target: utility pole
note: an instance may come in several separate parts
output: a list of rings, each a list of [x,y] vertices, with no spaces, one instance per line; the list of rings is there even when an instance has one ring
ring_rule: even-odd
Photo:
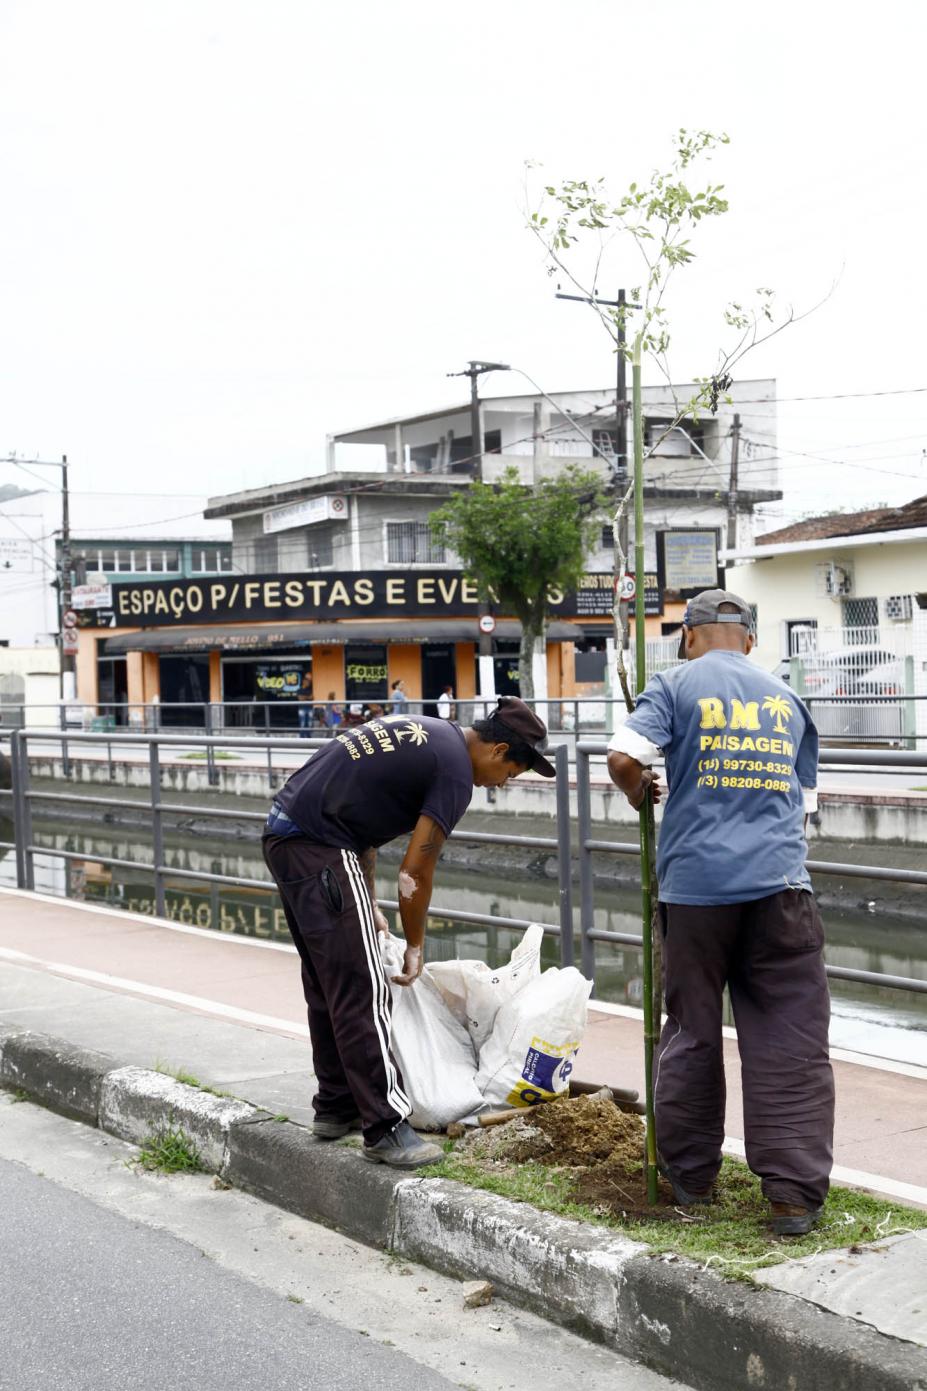
[[[731,549],[737,546],[738,516],[738,474],[741,421],[740,414],[734,413],[731,435],[731,451],[730,476],[728,494],[727,549]]]
[[[618,292],[616,408],[616,448],[615,481],[617,494],[627,485],[628,469],[628,450],[627,431],[628,409],[626,379],[626,328],[625,324],[626,292],[622,287]],[[628,600],[622,596],[619,606],[620,623],[623,647],[628,650],[630,643],[629,610]],[[629,528],[628,509],[624,507],[619,523],[619,545],[627,561],[629,552]],[[643,575],[636,577],[640,597],[636,601],[643,602]]]
[[[481,407],[479,396],[479,378],[483,373],[511,370],[507,364],[474,360],[470,360],[468,368],[461,372],[446,374],[450,377],[465,376],[470,378],[471,394],[470,405],[471,427],[471,453],[475,462],[475,480],[483,482],[483,437]],[[492,656],[492,635],[481,631],[479,637],[479,657],[488,657]],[[481,616],[489,611],[488,605],[481,605]]]
[[[616,309],[616,340],[617,344],[616,391],[615,459],[613,485],[617,500],[628,483],[628,409],[626,375],[626,309],[640,306],[627,304],[626,292],[623,288],[618,291],[616,301],[606,301],[597,297],[567,294],[558,291],[555,298],[586,303]],[[625,565],[629,567],[629,520],[627,507],[619,520],[619,544],[625,559]],[[621,596],[619,606],[619,618],[624,650],[629,649],[629,601]],[[643,577],[639,579],[640,590],[643,594]],[[623,581],[624,575],[617,579]]]
[[[70,538],[68,467],[67,456],[63,454],[61,463],[62,477],[62,523],[59,625],[59,640],[61,648],[61,697],[65,697],[65,673],[76,673],[76,660],[73,652],[65,652],[64,617],[71,609],[71,579],[72,571]]]

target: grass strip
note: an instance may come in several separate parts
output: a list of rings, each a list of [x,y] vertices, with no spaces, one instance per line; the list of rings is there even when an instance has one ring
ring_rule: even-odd
[[[453,1151],[441,1162],[419,1171],[422,1175],[448,1179],[565,1217],[613,1229],[650,1247],[655,1254],[676,1254],[732,1278],[749,1279],[752,1271],[824,1250],[860,1247],[897,1233],[927,1228],[927,1213],[843,1187],[832,1187],[816,1229],[804,1237],[774,1238],[768,1228],[769,1208],[756,1178],[741,1161],[724,1158],[716,1202],[687,1209],[685,1215],[650,1219],[624,1218],[575,1200],[577,1173],[566,1168],[553,1168],[534,1161],[504,1165],[496,1161],[485,1167]]]

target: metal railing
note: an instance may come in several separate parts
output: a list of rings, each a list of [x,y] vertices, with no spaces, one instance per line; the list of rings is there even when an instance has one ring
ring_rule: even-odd
[[[120,734],[24,729],[12,733],[12,789],[0,794],[12,801],[14,841],[0,841],[0,848],[14,850],[18,887],[35,890],[35,856],[104,863],[116,869],[141,871],[153,875],[156,914],[166,916],[166,877],[240,888],[274,890],[273,881],[175,867],[165,862],[165,815],[263,823],[267,813],[164,800],[162,749],[197,744],[211,751],[254,748],[266,752],[315,750],[327,747],[327,741],[221,737],[213,735]],[[34,787],[29,764],[36,745],[68,740],[84,744],[144,744],[148,751],[149,794],[148,801],[89,794],[66,794]],[[35,843],[32,807],[37,800],[72,806],[149,811],[151,820],[152,860],[147,862],[68,850]],[[595,927],[595,879],[593,855],[640,856],[639,845],[596,838],[593,834],[591,761],[608,753],[605,743],[579,740],[576,753],[580,965],[584,975],[595,981],[597,942],[641,948],[642,936]],[[561,964],[574,963],[573,844],[570,808],[571,774],[568,748],[561,744],[553,753],[557,773],[554,790],[555,835],[547,837],[455,830],[451,838],[460,842],[547,850],[557,858],[558,922],[542,922],[545,933],[559,939]],[[823,750],[820,761],[826,766],[927,769],[927,753],[908,753],[879,750]],[[811,873],[927,886],[927,871],[808,860]],[[827,973],[832,979],[927,994],[927,980],[827,965]],[[532,920],[457,910],[432,906],[430,917],[494,928],[527,929]],[[381,900],[383,907],[398,910],[397,900]]]

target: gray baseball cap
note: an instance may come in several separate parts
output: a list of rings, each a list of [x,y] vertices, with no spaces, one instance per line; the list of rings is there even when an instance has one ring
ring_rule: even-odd
[[[718,589],[711,589],[702,592],[688,601],[683,620],[684,627],[690,628],[707,624],[722,623],[743,625],[749,632],[752,628],[752,618],[749,605],[739,596],[731,592]],[[685,636],[681,633],[678,657],[685,657]],[[719,612],[721,605],[732,605],[736,607],[737,612]]]

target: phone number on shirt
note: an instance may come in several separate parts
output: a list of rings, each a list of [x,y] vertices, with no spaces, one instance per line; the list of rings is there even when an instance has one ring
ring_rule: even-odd
[[[767,790],[788,793],[791,789],[791,781],[771,778],[723,776],[719,778],[711,773],[698,777],[697,786],[715,789],[719,787],[755,790]]]

